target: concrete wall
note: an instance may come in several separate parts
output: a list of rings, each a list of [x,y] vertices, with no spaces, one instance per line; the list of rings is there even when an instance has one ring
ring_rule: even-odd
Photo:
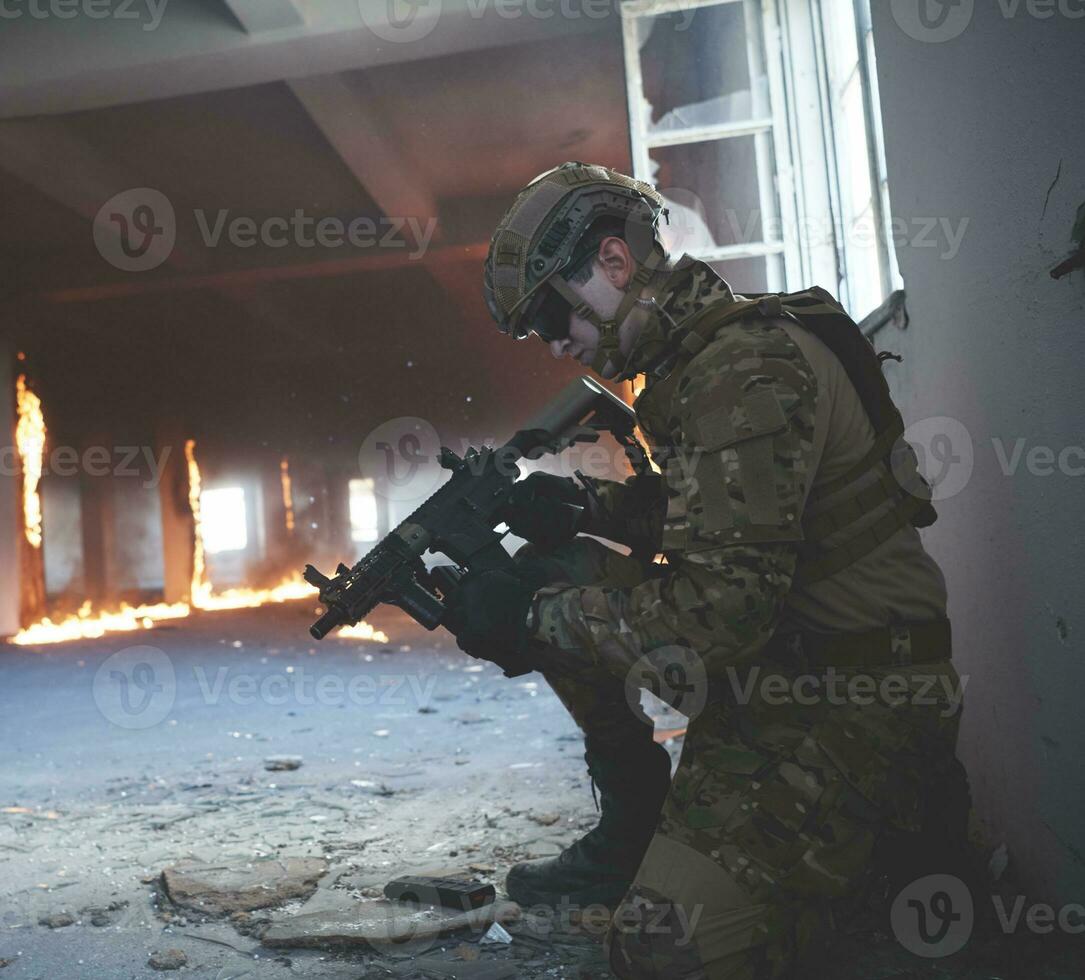
[[[978,812],[1010,846],[1011,855],[1029,893],[1068,903],[1085,898],[1085,769],[1080,756],[1085,685],[1085,556],[1081,547],[1085,522],[1085,399],[1081,378],[1085,357],[1085,273],[1055,283],[1047,271],[1069,253],[1074,212],[1085,200],[1085,126],[1081,109],[1085,84],[1085,20],[1066,16],[1084,9],[1077,3],[977,2],[965,27],[972,0],[953,10],[938,36],[957,35],[935,44],[913,22],[918,0],[872,4],[893,213],[899,217],[969,222],[958,254],[943,244],[897,247],[912,323],[904,333],[888,327],[876,337],[878,347],[902,352],[906,360],[887,371],[907,422],[943,415],[962,422],[969,438],[954,435],[950,482],[964,477],[969,457],[975,466],[964,488],[939,505],[941,520],[923,535],[947,574],[959,667],[969,677],[960,751],[970,771]],[[915,431],[920,441],[947,426],[928,422]]]
[[[150,483],[150,474],[145,472],[139,477],[118,477],[113,479],[114,510],[112,552],[112,577],[118,590],[152,591],[164,589],[163,530],[158,489]]]
[[[70,477],[45,475],[40,483],[43,517],[43,555],[46,595],[52,597],[67,593],[81,599],[88,596],[84,571],[83,524],[82,519],[79,481]]]

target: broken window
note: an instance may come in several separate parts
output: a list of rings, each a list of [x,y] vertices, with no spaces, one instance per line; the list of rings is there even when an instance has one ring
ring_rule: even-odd
[[[622,4],[633,173],[657,187],[668,202],[669,222],[660,228],[669,251],[708,260],[739,292],[793,290],[816,284],[832,290],[858,319],[866,315],[901,285],[891,244],[888,196],[868,0],[634,0]]]
[[[774,148],[783,117],[775,116],[762,35],[764,18],[760,0],[727,0],[692,4],[687,0],[647,0],[622,4],[634,174],[657,187],[666,200],[669,214],[660,231],[668,250],[714,263],[724,276],[742,274],[731,283],[740,293],[785,289],[785,245],[781,235],[780,206]]]

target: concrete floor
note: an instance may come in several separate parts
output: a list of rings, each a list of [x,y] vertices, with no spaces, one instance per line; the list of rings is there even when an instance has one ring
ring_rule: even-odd
[[[392,610],[372,619],[390,635],[390,644],[307,640],[311,608],[295,606],[203,615],[145,632],[44,648],[0,648],[0,978],[96,980],[158,976],[147,961],[153,952],[177,947],[188,956],[183,975],[221,980],[240,976],[338,978],[452,976],[497,980],[501,977],[605,977],[596,928],[527,919],[510,927],[512,945],[480,945],[471,933],[417,948],[271,950],[255,939],[261,919],[350,910],[397,874],[471,866],[499,886],[511,862],[554,854],[595,821],[576,728],[538,675],[508,680],[495,667],[463,657],[447,637],[427,633]],[[1068,978],[1085,976],[1076,951],[1046,937],[986,935],[945,960],[921,960],[873,926],[845,940],[824,977]],[[163,869],[185,859],[217,867],[240,866],[272,856],[321,857],[329,864],[313,897],[228,920],[173,909],[155,881]],[[269,772],[264,759],[284,754],[302,757],[300,769]]]

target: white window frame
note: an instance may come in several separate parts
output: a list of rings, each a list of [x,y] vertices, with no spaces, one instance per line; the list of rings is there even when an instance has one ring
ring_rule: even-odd
[[[833,230],[836,268],[833,274],[839,298],[858,321],[886,303],[894,291],[902,288],[890,226],[890,205],[870,16],[870,0],[850,0],[858,62],[857,69],[862,97],[867,149],[866,163],[873,195],[871,200],[881,300],[871,309],[855,307],[854,289],[848,275],[849,261],[855,254],[843,227],[848,218],[844,212],[841,156],[845,149],[837,136],[844,110],[831,84],[824,0],[771,0],[778,5],[782,23],[780,55],[786,67],[804,66],[807,84],[814,85],[819,101],[817,116],[802,117],[793,109],[788,111],[799,121],[798,144],[804,161],[824,160],[824,168],[812,167],[815,178],[829,186],[828,197],[820,202],[814,194],[814,209],[828,207],[828,213],[822,213],[818,220]],[[821,132],[812,132],[816,124]],[[800,90],[792,86],[792,94]]]
[[[788,216],[780,212],[790,194],[780,192],[789,182],[789,173],[778,164],[776,176],[770,172],[770,162],[774,156],[780,162],[779,141],[786,133],[786,120],[780,109],[782,103],[775,90],[779,81],[774,59],[766,59],[757,42],[765,29],[765,23],[757,25],[757,32],[747,29],[747,55],[752,77],[764,68],[769,76],[771,114],[760,118],[673,130],[652,134],[645,129],[644,97],[637,34],[637,21],[642,18],[731,3],[742,3],[748,25],[750,16],[756,16],[760,0],[625,0],[621,6],[632,156],[634,177],[652,183],[651,150],[658,147],[680,145],[713,140],[754,136],[762,226],[765,234],[789,225]],[[783,257],[784,279],[790,281],[798,270],[798,254],[793,244],[780,237],[767,237],[760,241],[741,243],[693,252],[694,257],[711,262],[778,255]],[[786,283],[776,281],[775,263],[766,263],[769,291],[782,291]]]
[[[784,282],[773,282],[773,263],[768,263],[770,291],[798,290],[817,284],[832,291],[858,321],[875,311],[855,308],[847,275],[850,246],[843,225],[839,153],[834,134],[841,110],[831,89],[822,0],[625,0],[621,6],[633,170],[636,178],[651,182],[651,151],[654,147],[750,135],[757,137],[757,165],[762,214],[776,218],[772,229],[765,222],[767,240],[732,245],[693,254],[706,262],[777,254],[783,257]],[[647,133],[636,22],[638,18],[736,2],[744,4],[747,20],[760,12],[764,52],[758,50],[756,31],[747,29],[748,57],[752,76],[764,71],[768,79],[771,117],[656,134]],[[852,0],[873,198],[872,204],[882,306],[902,286],[891,237],[888,187],[870,27],[869,0]],[[777,172],[769,172],[774,159]]]

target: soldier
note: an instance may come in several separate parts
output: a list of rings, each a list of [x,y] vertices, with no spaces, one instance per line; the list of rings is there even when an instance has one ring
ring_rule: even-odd
[[[540,176],[522,191],[494,234],[484,272],[487,303],[502,332],[521,339],[535,332],[557,356],[572,356],[606,379],[647,378],[634,409],[662,475],[644,472],[621,484],[536,474],[517,485],[510,527],[533,543],[517,554],[519,575],[491,572],[467,576],[456,598],[464,650],[500,663],[503,650],[527,650],[585,733],[586,762],[601,801],[600,825],[553,860],[511,868],[506,890],[520,904],[603,903],[616,910],[607,939],[612,970],[627,978],[756,978],[780,976],[813,956],[833,917],[871,881],[877,853],[908,855],[909,872],[939,866],[947,851],[964,848],[968,785],[954,754],[962,687],[951,663],[944,579],[916,532],[935,520],[930,498],[871,346],[826,291],[742,297],[703,262],[667,257],[656,233],[664,202],[650,186],[599,166],[567,163]],[[697,689],[680,763],[671,784],[670,761],[626,686],[643,683],[646,666],[664,676],[674,667]],[[578,534],[583,531],[631,546],[628,556]]]

